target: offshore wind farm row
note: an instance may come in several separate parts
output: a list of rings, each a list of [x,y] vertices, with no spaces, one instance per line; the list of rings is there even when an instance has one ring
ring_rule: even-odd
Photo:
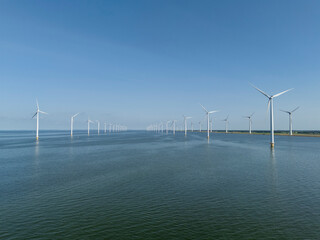
[[[36,139],[38,142],[39,138],[39,131],[40,113],[48,115],[47,114],[49,113],[40,110],[38,100],[36,100],[37,109],[35,113],[32,118],[36,117]],[[109,123],[109,132],[116,132],[125,131],[127,130],[127,126],[122,125],[115,123]],[[92,121],[89,117],[87,121],[87,125],[88,137],[90,134],[90,124],[96,123],[97,125],[97,133],[99,136],[100,132],[100,121],[98,120]],[[81,113],[77,113],[72,116],[71,115],[70,124],[70,134],[71,138],[73,136],[74,124],[74,119]],[[105,120],[104,125],[104,133],[107,133],[107,123]]]
[[[175,134],[177,130],[184,131],[184,135],[187,136],[188,128],[188,120],[193,118],[190,116],[183,115],[183,120],[181,125],[177,127],[177,120],[168,120],[164,122],[156,123],[150,125],[145,129],[148,131],[163,132],[165,126],[165,130],[168,135],[169,127],[173,134]],[[274,136],[274,106],[273,99],[279,96],[292,90],[293,89],[289,89],[273,95],[270,95],[253,85],[251,86],[258,91],[263,95],[268,98],[268,104],[267,111],[270,111],[270,145],[272,149],[275,143]],[[204,110],[206,117],[206,127],[207,137],[209,140],[210,135],[213,131],[213,118],[209,116],[215,113],[219,112],[219,110],[208,110],[200,103],[201,108]],[[126,131],[128,130],[127,126],[122,125],[113,123],[109,123],[109,131],[107,128],[107,120],[104,123],[104,133],[111,132],[115,132]],[[36,140],[39,141],[39,124],[40,114],[49,114],[41,110],[40,111],[38,100],[36,100],[37,108],[35,113],[32,118],[36,117]],[[292,122],[292,113],[296,111],[300,107],[297,107],[290,111],[283,110],[279,110],[288,114],[289,118],[289,135],[293,135]],[[100,120],[92,120],[88,117],[87,123],[87,127],[88,135],[90,135],[90,130],[91,124],[96,124],[97,128],[97,134],[100,134]],[[79,112],[71,116],[70,121],[70,136],[73,136],[74,126],[74,119],[81,113]],[[252,134],[252,118],[254,114],[253,112],[252,114],[247,116],[242,117],[248,119],[249,126],[248,131],[249,134]],[[229,133],[229,114],[227,117],[221,120],[225,123],[225,133]],[[191,132],[195,131],[193,122],[190,122]],[[203,131],[202,130],[202,123],[200,120],[199,125],[199,132]]]
[[[266,97],[268,98],[268,103],[267,112],[270,111],[270,144],[271,148],[274,148],[275,141],[274,138],[274,108],[273,99],[283,94],[293,90],[293,88],[289,89],[273,95],[270,95],[253,85],[251,84],[253,88],[254,88]],[[208,111],[204,106],[200,104],[205,112],[207,121],[206,126],[207,124],[207,137],[209,140],[210,135],[213,131],[213,119],[209,115],[218,112],[218,110]],[[147,127],[147,131],[154,131],[158,132],[159,131],[163,132],[164,125],[162,121],[159,123],[152,124]],[[285,113],[289,114],[289,135],[291,136],[293,135],[292,124],[292,113],[296,111],[300,107],[297,107],[291,111],[279,110]],[[172,131],[175,135],[176,128],[176,124],[177,120],[171,120],[166,122],[166,134],[169,131],[168,126],[171,122]],[[188,124],[187,120],[193,117],[183,115],[184,133],[187,137],[188,128]],[[242,116],[248,119],[249,125],[248,133],[252,135],[252,118],[254,114],[253,112],[252,114],[247,116]],[[229,114],[228,116],[221,121],[225,121],[225,133],[228,133],[229,129]],[[199,132],[203,131],[202,130],[201,125],[201,120],[199,123]],[[191,130],[193,133],[194,129],[193,126],[193,122],[191,122]]]

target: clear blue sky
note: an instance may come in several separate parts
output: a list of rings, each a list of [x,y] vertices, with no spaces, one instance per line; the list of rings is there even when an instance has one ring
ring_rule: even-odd
[[[79,112],[83,112],[75,122],[75,128],[86,128],[85,121],[89,115],[91,119],[126,124],[130,128],[143,128],[153,122],[171,119],[182,120],[182,114],[192,116],[195,123],[204,118],[199,102],[211,110],[221,110],[216,114],[215,129],[221,129],[225,126],[221,120],[230,113],[230,129],[247,129],[249,123],[241,117],[255,111],[253,129],[268,129],[268,119],[266,115],[267,99],[250,86],[249,81],[271,94],[290,88],[296,88],[275,100],[275,129],[288,129],[288,116],[278,110],[289,110],[301,106],[294,116],[294,129],[320,129],[320,1],[278,1],[247,0],[239,1],[182,1],[169,0],[123,1],[119,0],[109,1],[20,1],[2,0],[0,6],[0,129],[35,129],[35,121],[30,119],[36,109],[35,99],[39,98],[40,108],[50,114],[41,119],[41,129],[69,129],[70,115]]]

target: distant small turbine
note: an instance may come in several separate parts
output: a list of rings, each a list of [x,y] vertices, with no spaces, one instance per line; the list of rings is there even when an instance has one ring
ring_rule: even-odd
[[[194,129],[193,126],[193,122],[191,122],[191,129],[192,133]]]
[[[100,121],[98,120],[96,120],[98,127],[97,132],[99,136],[100,126]]]
[[[253,87],[262,94],[266,97],[268,98],[268,110],[270,105],[270,144],[271,148],[274,148],[274,125],[273,108],[273,98],[277,97],[287,92],[292,90],[293,89],[289,89],[274,95],[269,95],[264,92],[256,87],[252,85],[252,87]]]
[[[166,134],[168,134],[168,129],[169,131],[168,126],[170,122],[171,121],[166,121]]]
[[[41,111],[40,111],[39,107],[38,100],[36,100],[37,108],[36,112],[33,116],[32,118],[35,118],[33,117],[37,116],[36,133],[36,139],[38,142],[39,136],[39,117],[40,113],[44,114],[48,114],[48,113]]]
[[[294,110],[290,111],[279,110],[281,111],[289,114],[289,133],[291,137],[292,135],[292,113],[296,111],[299,107],[295,108]]]
[[[199,132],[201,132],[201,120],[199,123]]]
[[[175,135],[176,128],[176,124],[177,120],[173,120],[172,122],[173,126],[173,134]]]
[[[221,120],[225,122],[225,132],[228,133],[228,126],[229,120],[228,122],[229,115],[223,120]]]
[[[209,126],[210,118],[210,114],[215,113],[213,112],[218,112],[216,111],[208,111],[205,107],[200,104],[202,108],[203,108],[206,113],[207,117],[207,137],[209,140],[210,136],[210,124]]]
[[[187,119],[191,119],[192,117],[183,116],[184,118],[184,126],[185,136],[187,136]]]
[[[74,119],[77,115],[81,114],[79,113],[76,114],[71,117],[71,136],[73,136],[73,129]]]
[[[107,131],[107,122],[104,122],[104,133],[108,132]]]
[[[87,124],[88,122],[88,137],[90,134],[90,123],[93,123],[93,121],[89,119],[88,118]]]
[[[246,117],[249,121],[249,134],[251,134],[252,130],[252,116],[255,114],[253,113],[249,116],[244,116],[245,119]]]

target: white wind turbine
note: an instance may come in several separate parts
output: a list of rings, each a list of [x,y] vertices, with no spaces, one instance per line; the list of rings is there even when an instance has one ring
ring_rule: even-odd
[[[262,94],[266,97],[268,98],[268,110],[270,106],[270,145],[272,149],[274,146],[274,125],[273,108],[273,98],[277,97],[291,90],[292,90],[292,88],[279,93],[274,95],[269,95],[264,92],[258,88],[252,85],[252,87],[253,87]]]
[[[38,100],[36,100],[37,108],[36,112],[33,116],[32,118],[35,118],[33,117],[37,116],[36,133],[36,140],[40,139],[39,138],[39,121],[40,113],[44,114],[48,114],[48,113],[41,111],[39,108]]]
[[[191,122],[191,129],[192,133],[194,129],[193,126],[193,122]]]
[[[104,122],[104,133],[108,132],[107,131],[107,122]]]
[[[88,126],[88,137],[90,134],[90,123],[93,123],[93,121],[88,118],[88,122],[87,120]]]
[[[168,126],[170,122],[169,120],[167,121],[166,122],[166,134],[168,134],[168,129],[169,131]]]
[[[211,116],[210,121],[210,127],[211,129],[210,131],[212,134],[213,130],[213,118]]]
[[[173,120],[172,122],[173,128],[173,133],[175,136],[176,124],[177,120]]]
[[[299,107],[295,108],[294,110],[290,111],[279,110],[281,111],[289,114],[289,134],[292,135],[292,113],[296,111]]]
[[[183,115],[184,119],[184,126],[185,136],[187,136],[187,119],[191,119],[193,117],[188,117]]]
[[[246,117],[249,121],[249,134],[251,134],[252,130],[252,116],[255,114],[253,113],[249,116],[244,116],[245,119]]]
[[[77,115],[81,114],[79,113],[76,114],[71,117],[71,136],[73,136],[73,129],[74,119]]]
[[[225,132],[228,133],[228,126],[229,120],[228,122],[229,114],[225,119],[221,120],[225,122]]]
[[[200,133],[201,131],[201,120],[199,123],[199,128],[200,126],[199,131]]]
[[[99,136],[100,126],[100,121],[98,120],[96,120],[98,127],[97,132]]]
[[[202,108],[203,108],[206,113],[207,117],[207,136],[209,140],[210,134],[210,124],[209,126],[210,122],[210,114],[215,113],[213,112],[218,112],[216,111],[208,111],[205,107],[200,104]]]

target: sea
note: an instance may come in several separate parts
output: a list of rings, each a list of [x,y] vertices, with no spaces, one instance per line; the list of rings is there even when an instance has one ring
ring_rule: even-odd
[[[89,137],[86,131],[75,131],[73,138],[68,131],[40,131],[39,141],[35,141],[35,131],[0,131],[0,239],[133,239],[237,239],[315,239],[320,239],[320,137],[275,136],[275,150],[270,149],[268,135],[260,135],[212,133],[208,142],[205,132],[189,132],[185,137],[183,132],[170,132],[132,131],[108,133],[92,131]]]

